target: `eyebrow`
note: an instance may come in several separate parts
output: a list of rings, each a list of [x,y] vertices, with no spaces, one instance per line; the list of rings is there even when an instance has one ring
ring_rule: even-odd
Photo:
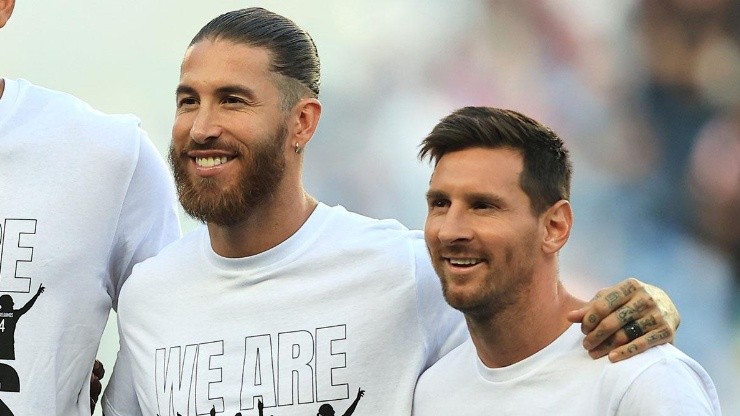
[[[175,90],[176,95],[184,94],[189,95],[197,95],[195,91],[192,87],[185,85],[181,84],[177,86],[176,91]]]
[[[435,190],[429,190],[426,194],[426,199],[428,200],[433,199],[446,198],[447,194],[441,191]]]
[[[219,96],[224,96],[233,94],[238,95],[242,95],[250,99],[254,99],[255,95],[254,91],[250,88],[245,87],[237,85],[228,85],[217,88],[214,93]],[[187,85],[180,84],[176,89],[176,96],[181,94],[197,96],[199,95],[195,89]]]
[[[506,206],[506,201],[498,195],[487,193],[471,193],[466,196],[468,201],[482,201],[494,204],[498,206]]]
[[[465,194],[465,201],[484,201],[498,205],[502,206],[505,204],[505,200],[499,196],[493,194],[485,193],[475,193]],[[429,200],[449,198],[448,194],[442,191],[436,190],[429,190],[426,194],[426,199]]]

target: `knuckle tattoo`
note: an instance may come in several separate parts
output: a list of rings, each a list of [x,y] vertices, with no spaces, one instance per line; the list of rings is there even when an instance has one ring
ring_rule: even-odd
[[[628,281],[626,285],[622,289],[622,293],[626,296],[636,291],[637,289],[632,281]]]
[[[598,322],[598,318],[595,314],[591,314],[590,316],[589,314],[588,321],[589,323],[594,324],[597,322]]]
[[[628,307],[624,307],[620,309],[619,309],[617,313],[618,318],[621,323],[625,324],[631,320],[633,315],[634,315],[634,311],[632,308]]]
[[[616,303],[619,298],[619,294],[616,292],[610,292],[606,297],[606,299],[610,307],[611,307]]]
[[[642,312],[649,309],[650,307],[649,303],[647,301],[643,300],[639,300],[635,302],[635,306],[634,307],[637,312]]]
[[[657,323],[655,317],[651,316],[641,321],[639,324],[643,329],[644,330],[657,326]]]
[[[670,335],[667,330],[663,330],[656,333],[654,333],[647,337],[648,343],[650,344],[654,344],[666,339],[667,339],[671,336]]]
[[[627,349],[627,352],[631,354],[637,351],[638,350],[638,346],[635,344],[630,344]]]

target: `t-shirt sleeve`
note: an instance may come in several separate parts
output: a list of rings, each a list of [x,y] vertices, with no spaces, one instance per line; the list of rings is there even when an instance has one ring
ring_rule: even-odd
[[[140,416],[142,414],[137,397],[133,377],[131,355],[122,340],[115,364],[101,401],[104,416]]]
[[[117,310],[117,301],[121,286],[129,275],[134,265],[156,254],[165,246],[180,237],[180,226],[178,216],[178,204],[172,177],[164,161],[144,131],[137,127],[139,149],[135,167],[122,205],[115,237],[115,246],[111,253],[110,283],[108,288],[113,304],[113,308]]]
[[[648,367],[637,377],[628,389],[619,404],[616,414],[623,416],[645,414],[660,416],[682,416],[721,415],[719,402],[714,384],[705,370],[695,363],[688,363],[676,358],[665,358]]]
[[[424,241],[421,237],[413,241],[416,261],[415,272],[417,292],[417,310],[426,345],[428,359],[425,365],[424,369],[428,368],[451,350],[463,343],[468,336],[462,313],[449,306],[444,299],[439,280],[432,266]]]

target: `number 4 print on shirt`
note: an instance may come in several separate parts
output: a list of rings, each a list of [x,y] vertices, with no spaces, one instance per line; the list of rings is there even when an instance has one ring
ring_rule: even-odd
[[[14,338],[17,321],[34,305],[40,294],[44,292],[45,288],[39,284],[39,289],[32,299],[27,302],[21,309],[13,310],[14,302],[12,297],[7,294],[0,296],[0,359],[11,360],[15,360],[15,340]]]

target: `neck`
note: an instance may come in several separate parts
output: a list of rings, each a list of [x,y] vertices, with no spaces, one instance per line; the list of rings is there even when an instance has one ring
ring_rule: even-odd
[[[557,277],[553,280],[549,280],[548,287],[539,288],[533,287],[530,293],[494,316],[482,317],[466,316],[467,325],[478,354],[483,363],[490,368],[499,368],[514,364],[536,353],[551,343],[572,325],[566,318],[567,313],[582,306],[585,302],[575,298],[567,292]]]
[[[302,186],[296,186],[294,192],[278,194],[261,206],[253,207],[253,213],[246,219],[238,224],[229,226],[223,226],[211,223],[207,224],[212,247],[215,252],[223,257],[237,258],[255,255],[268,250],[278,245],[297,232],[306,221],[318,204],[317,200],[306,193]]]

